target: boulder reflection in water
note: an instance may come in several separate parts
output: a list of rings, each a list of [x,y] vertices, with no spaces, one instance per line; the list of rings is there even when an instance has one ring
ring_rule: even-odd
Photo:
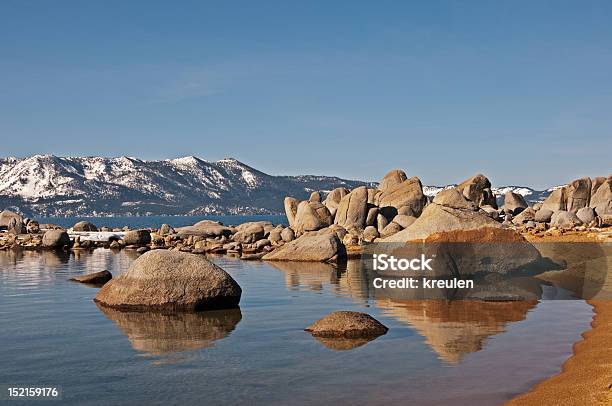
[[[504,332],[507,324],[524,320],[528,312],[536,306],[537,301],[519,301],[497,302],[461,300],[454,301],[438,300],[416,300],[412,301],[378,300],[376,305],[386,309],[386,314],[411,326],[420,334],[426,338],[426,343],[438,354],[439,358],[448,363],[457,363],[467,354],[481,350],[489,337]]]
[[[115,322],[129,340],[135,350],[151,355],[163,355],[206,348],[212,346],[216,341],[227,337],[240,321],[242,316],[240,309],[236,309],[200,312],[182,313],[128,312],[113,309],[98,305],[101,312],[109,319]]]

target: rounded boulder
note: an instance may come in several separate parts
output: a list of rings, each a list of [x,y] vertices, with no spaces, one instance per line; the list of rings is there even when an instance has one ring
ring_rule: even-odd
[[[73,226],[73,230],[77,232],[97,232],[98,228],[92,223],[87,221],[82,221],[77,223]]]
[[[125,245],[146,245],[151,243],[151,236],[149,231],[145,230],[132,230],[126,232],[123,238]]]
[[[175,310],[190,311],[230,308],[238,307],[241,295],[241,288],[229,274],[202,256],[178,251],[154,250],[144,254],[134,261],[127,271],[105,284],[98,293],[95,299],[96,302],[109,307],[128,310]]]
[[[62,230],[47,230],[43,236],[42,245],[47,248],[61,248],[65,246],[70,245],[70,238],[67,232]]]
[[[304,330],[310,332],[313,336],[322,337],[340,337],[349,338],[374,337],[386,334],[389,329],[377,320],[365,313],[349,311],[337,311],[331,313],[317,321]]]

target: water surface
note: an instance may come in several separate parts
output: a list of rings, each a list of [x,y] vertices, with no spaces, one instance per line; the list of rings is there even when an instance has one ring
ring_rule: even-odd
[[[133,252],[102,250],[67,254],[0,251],[0,338],[0,383],[20,386],[61,385],[65,404],[107,405],[111,403],[131,405],[202,404],[390,404],[424,404],[447,405],[499,404],[560,370],[560,365],[572,354],[572,345],[589,326],[593,310],[582,300],[496,303],[399,300],[377,295],[357,262],[350,262],[344,270],[321,264],[276,264],[242,261],[227,257],[214,257],[214,261],[230,273],[244,289],[239,310],[172,315],[120,312],[98,308],[92,300],[98,289],[67,281],[75,275],[107,269],[115,275],[126,270],[135,257]],[[302,330],[314,321],[333,310],[355,310],[369,313],[391,328],[387,334],[369,342],[353,343],[317,340]]]

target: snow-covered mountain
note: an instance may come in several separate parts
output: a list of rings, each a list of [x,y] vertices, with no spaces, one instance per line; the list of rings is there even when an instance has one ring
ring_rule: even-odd
[[[314,190],[324,191],[339,187],[353,188],[367,183],[323,176],[272,176],[259,171],[231,158],[210,162],[191,156],[170,160],[146,161],[130,157],[109,158],[99,157],[59,157],[51,155],[37,155],[21,159],[13,158],[0,159],[0,207],[19,207],[24,213],[39,216],[50,216],[192,214],[270,214],[283,212],[283,198],[289,195],[304,199]]]
[[[7,207],[16,207],[26,214],[36,216],[69,216],[211,214],[283,214],[283,200],[285,196],[293,196],[299,199],[306,199],[312,191],[328,191],[338,187],[352,188],[363,185],[375,185],[366,182],[323,176],[272,176],[250,167],[234,159],[229,158],[218,161],[207,161],[191,156],[171,160],[147,161],[129,157],[110,158],[100,157],[59,157],[51,155],[37,155],[24,158],[0,158],[0,209]],[[503,195],[507,190],[512,190],[525,196],[528,201],[540,201],[551,191],[536,191],[526,187],[511,186],[502,188],[494,188],[494,193]],[[432,196],[446,187],[424,186],[425,195]]]

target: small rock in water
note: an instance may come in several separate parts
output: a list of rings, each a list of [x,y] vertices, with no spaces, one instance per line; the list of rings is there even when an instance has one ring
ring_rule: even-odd
[[[313,336],[324,337],[338,337],[351,338],[374,337],[386,334],[388,328],[368,314],[350,311],[337,311],[331,313],[317,321],[304,330],[310,332]]]
[[[108,271],[104,270],[106,271],[102,271],[88,274],[74,277],[70,279],[72,281],[89,284],[102,285],[112,279],[112,274]]]

